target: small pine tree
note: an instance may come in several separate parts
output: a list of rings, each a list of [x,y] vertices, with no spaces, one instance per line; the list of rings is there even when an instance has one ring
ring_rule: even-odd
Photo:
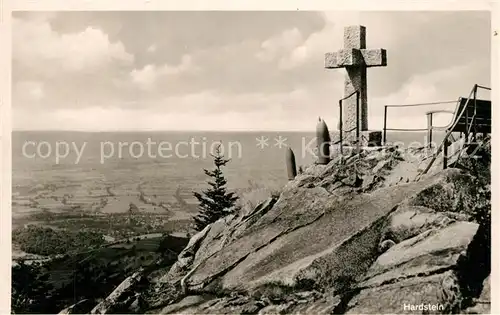
[[[228,192],[226,188],[227,181],[224,176],[221,169],[224,166],[231,160],[225,159],[221,153],[220,144],[215,150],[214,154],[211,154],[214,159],[215,168],[211,171],[204,169],[205,174],[213,179],[213,181],[208,181],[209,186],[211,187],[201,193],[193,192],[194,196],[199,200],[199,214],[194,218],[195,224],[195,229],[199,231],[203,230],[207,225],[214,222],[232,212],[235,204],[238,199],[234,192]]]

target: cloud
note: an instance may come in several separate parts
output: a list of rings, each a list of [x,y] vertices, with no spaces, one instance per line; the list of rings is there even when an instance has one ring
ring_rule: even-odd
[[[152,44],[152,45],[148,47],[147,51],[151,53],[152,53],[156,52],[157,48],[156,44]]]
[[[26,68],[52,76],[57,75],[62,71],[69,72],[85,72],[89,73],[101,71],[114,63],[121,65],[132,64],[134,56],[128,53],[121,42],[111,42],[108,36],[99,29],[90,26],[78,33],[61,34],[54,31],[47,19],[40,19],[28,20],[13,18],[13,59]]]
[[[316,32],[313,32],[289,49],[283,51],[279,64],[281,69],[291,69],[302,66],[312,61],[318,60],[322,61],[326,52],[342,48],[343,36],[343,27],[347,25],[358,24],[359,18],[359,13],[355,12],[322,12],[318,14],[324,21],[324,27]]]
[[[313,130],[318,115],[325,117],[333,123],[334,117],[338,111],[334,101],[325,98],[323,93],[324,89],[321,87],[317,90],[297,89],[289,92],[277,93],[226,93],[215,90],[206,90],[195,93],[165,97],[160,99],[148,100],[139,100],[128,105],[122,104],[112,106],[106,103],[98,104],[81,103],[78,108],[61,108],[47,111],[42,108],[32,109],[14,108],[14,129],[33,129],[52,130],[55,125],[57,129],[94,130],[144,130],[148,129],[199,130],[260,130],[264,129],[275,130]]]
[[[45,96],[44,86],[42,82],[34,81],[20,81],[15,84],[14,88],[15,94],[21,97],[19,101],[24,102],[33,102],[37,103],[42,100]]]
[[[284,120],[277,110],[271,110],[266,113],[258,112],[247,113],[233,112],[214,113],[203,115],[193,115],[189,112],[175,112],[171,113],[161,112],[156,112],[146,109],[127,109],[115,107],[87,107],[78,109],[59,109],[49,112],[41,112],[34,118],[33,113],[23,109],[14,109],[13,113],[16,130],[55,130],[105,131],[128,130],[237,130],[243,131],[254,130],[295,130],[306,130],[314,126],[315,120],[310,121],[308,128],[304,128],[304,120],[298,122],[296,127],[291,129],[288,121]],[[258,125],[254,124],[257,120],[262,122]]]
[[[130,76],[133,82],[143,89],[146,90],[152,89],[156,85],[157,81],[163,77],[170,76],[174,76],[186,72],[200,69],[193,64],[192,57],[188,55],[184,55],[181,60],[180,64],[173,66],[166,64],[159,66],[152,64],[145,65],[142,69],[135,69],[130,72]]]
[[[266,40],[261,44],[261,48],[256,54],[257,59],[264,62],[268,62],[273,60],[279,57],[287,51],[292,49],[304,41],[303,37],[300,31],[296,28],[292,28],[284,31],[280,34]]]
[[[388,103],[410,103],[454,99],[467,93],[474,83],[489,85],[489,27],[487,14],[428,12],[310,12],[306,14],[243,12],[192,13],[160,12],[65,12],[54,15],[15,14],[13,29],[13,109],[37,111],[35,116],[47,119],[31,121],[31,128],[52,128],[69,124],[82,129],[87,124],[103,128],[86,115],[131,119],[127,126],[149,125],[163,130],[178,125],[188,129],[248,128],[259,129],[313,129],[318,116],[323,116],[331,127],[335,127],[338,115],[338,101],[343,95],[345,69],[324,70],[324,54],[342,48],[344,25],[361,24],[367,27],[367,48],[387,48],[388,66],[368,70],[369,126],[373,129],[381,129],[384,105]],[[425,126],[425,117],[411,109],[394,115],[393,123],[402,126]],[[26,123],[19,121],[14,124],[20,128]],[[162,125],[158,117],[170,123]],[[18,119],[29,119],[17,114]],[[258,24],[252,23],[260,17]]]

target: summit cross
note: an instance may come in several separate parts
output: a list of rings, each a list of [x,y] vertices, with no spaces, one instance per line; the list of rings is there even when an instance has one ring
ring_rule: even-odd
[[[342,68],[346,68],[346,72],[344,87],[344,97],[348,96],[356,91],[359,91],[359,106],[360,132],[368,130],[367,81],[367,67],[383,67],[387,65],[386,49],[366,49],[366,27],[358,25],[355,26],[348,26],[344,28],[344,48],[332,53],[325,53],[325,68],[329,69]],[[356,93],[343,101],[343,117],[342,122],[344,131],[355,131],[356,127]],[[348,132],[347,139],[353,139],[352,136],[356,132]]]

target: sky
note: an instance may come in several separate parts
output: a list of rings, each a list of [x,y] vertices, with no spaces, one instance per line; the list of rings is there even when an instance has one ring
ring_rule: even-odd
[[[333,130],[338,121],[338,100],[343,97],[345,69],[324,69],[324,54],[343,48],[343,27],[350,25],[364,25],[367,29],[367,48],[387,48],[387,67],[368,68],[368,125],[371,130],[382,129],[384,105],[457,100],[461,96],[467,96],[474,84],[490,86],[490,13],[473,11],[441,12],[219,12],[17,12],[13,13],[12,40],[12,98],[13,128],[17,130],[79,130],[83,131],[144,130],[313,130],[320,115]],[[388,128],[426,128],[425,113],[429,108],[389,109]],[[437,124],[445,125],[452,118],[447,113],[435,118]],[[453,109],[455,104],[444,104],[432,109]],[[489,99],[489,94],[483,93],[480,97]]]

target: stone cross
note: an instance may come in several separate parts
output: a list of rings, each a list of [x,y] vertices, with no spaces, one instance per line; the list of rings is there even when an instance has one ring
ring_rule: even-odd
[[[386,53],[386,49],[366,49],[366,27],[357,25],[356,26],[349,26],[344,28],[344,48],[336,52],[325,54],[325,68],[329,69],[338,68],[345,68],[347,73],[345,77],[344,90],[344,98],[357,90],[361,93],[359,102],[360,110],[360,132],[368,130],[367,103],[367,77],[366,70],[368,67],[387,66]],[[343,117],[342,122],[344,131],[354,130],[349,132],[347,138],[353,139],[355,135],[356,119],[356,94],[343,101]]]

